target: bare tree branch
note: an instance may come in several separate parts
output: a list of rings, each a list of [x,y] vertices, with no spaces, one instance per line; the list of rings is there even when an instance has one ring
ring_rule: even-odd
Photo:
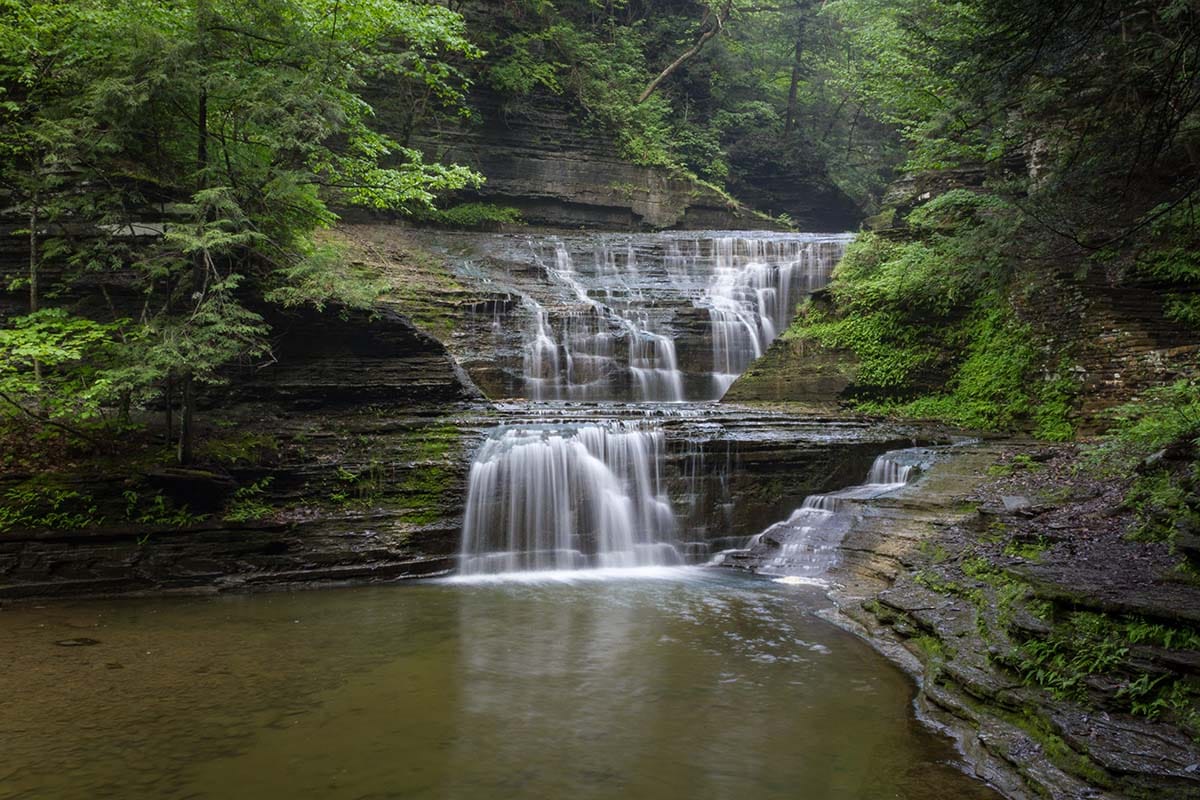
[[[726,0],[713,17],[711,9],[707,10],[701,24],[701,32],[693,46],[671,63],[655,78],[646,87],[637,100],[638,105],[645,102],[654,92],[660,84],[673,74],[678,68],[700,53],[706,43],[720,33],[728,20],[733,8],[733,0]],[[712,23],[708,24],[711,16]]]

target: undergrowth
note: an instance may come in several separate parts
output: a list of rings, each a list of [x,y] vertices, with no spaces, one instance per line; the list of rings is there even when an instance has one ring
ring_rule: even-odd
[[[852,352],[857,362],[853,403],[862,412],[907,418],[932,419],[980,430],[1031,429],[1040,439],[1069,440],[1075,432],[1071,416],[1078,385],[1061,355],[1049,362],[1036,345],[1035,331],[1018,318],[1008,296],[1012,265],[993,253],[996,243],[1006,235],[1006,205],[996,197],[958,190],[946,193],[913,212],[908,219],[915,235],[905,242],[864,233],[851,247],[836,271],[830,289],[833,306],[810,302],[804,305],[786,336],[814,340],[825,346]]]

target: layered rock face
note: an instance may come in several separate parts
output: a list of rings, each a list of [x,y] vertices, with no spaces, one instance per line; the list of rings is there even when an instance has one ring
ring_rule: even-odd
[[[298,582],[382,578],[445,572],[453,567],[461,533],[465,481],[473,455],[496,425],[554,419],[564,424],[610,416],[649,414],[665,437],[664,481],[689,558],[702,560],[729,541],[751,536],[812,492],[850,484],[880,448],[895,444],[896,433],[755,414],[671,405],[643,408],[486,407],[476,382],[492,396],[565,401],[709,398],[785,324],[797,299],[826,280],[844,245],[844,238],[769,234],[624,236],[423,234],[382,226],[355,226],[341,232],[358,261],[389,280],[393,288],[371,312],[329,309],[325,313],[264,310],[273,329],[273,363],[230,373],[230,382],[201,396],[199,464],[191,469],[172,468],[167,450],[146,440],[139,451],[43,476],[8,474],[0,490],[35,489],[41,499],[63,496],[83,525],[20,524],[0,537],[0,592],[9,596],[122,592],[166,588],[193,590]]]
[[[74,466],[32,475],[8,472],[0,476],[0,495],[18,518],[0,537],[0,597],[95,594],[167,589],[210,590],[293,582],[357,580],[421,575],[449,568],[457,534],[463,465],[474,442],[471,429],[444,418],[482,397],[442,345],[391,309],[272,315],[275,364],[230,373],[228,385],[211,388],[201,397],[196,466],[172,467],[169,450],[151,440],[157,420],[147,417],[148,430],[113,456],[96,455]]]
[[[514,108],[481,83],[467,100],[478,116],[473,121],[415,135],[411,142],[432,156],[473,167],[488,179],[480,189],[463,193],[462,198],[516,207],[528,223],[550,226],[614,230],[711,229],[780,229],[785,227],[761,212],[788,213],[791,224],[803,230],[839,232],[854,229],[861,217],[853,202],[828,179],[820,165],[793,166],[782,174],[747,175],[737,187],[737,200],[679,172],[635,164],[622,157],[608,137],[584,118],[584,111],[561,96],[537,95],[524,99]],[[386,102],[380,114],[387,119]]]
[[[673,401],[718,399],[738,375],[789,324],[797,303],[827,282],[850,237],[838,235],[703,232],[644,235],[616,234],[568,235],[421,235],[417,240],[449,262],[458,294],[446,293],[444,306],[453,330],[443,339],[488,396],[550,401]],[[357,228],[353,235],[377,241],[389,235],[385,229]]]
[[[879,498],[854,501],[853,521],[839,547],[832,596],[840,608],[834,619],[862,636],[919,678],[918,707],[927,718],[956,737],[974,772],[1012,798],[1200,797],[1200,751],[1194,738],[1196,700],[1187,688],[1196,674],[1200,590],[1180,579],[1179,557],[1161,545],[1127,538],[1131,514],[1119,504],[1128,486],[1123,478],[1098,481],[1074,468],[1073,448],[984,444],[947,449],[915,483]]]
[[[1030,325],[1046,359],[1043,366],[1046,375],[1070,380],[1079,396],[1076,419],[1084,431],[1104,427],[1106,411],[1156,386],[1199,374],[1200,336],[1164,315],[1164,292],[1153,287],[1113,283],[1101,274],[1091,274],[1082,280],[1072,275],[1036,276],[1030,285],[1012,293],[1010,299],[1019,318]],[[816,408],[835,408],[855,394],[856,364],[852,353],[828,348],[813,340],[796,337],[778,338],[761,358],[748,368],[725,397],[738,402],[788,402]],[[926,383],[933,392],[948,375],[930,375]]]
[[[63,511],[90,509],[93,524],[81,528],[17,527],[0,536],[0,599],[171,590],[202,592],[326,582],[385,580],[445,573],[457,567],[468,475],[474,455],[499,426],[579,428],[610,418],[611,409],[513,406],[499,412],[468,405],[437,408],[387,404],[313,408],[260,401],[223,410],[224,427],[212,432],[201,450],[202,465],[179,470],[154,459],[134,465],[127,456],[105,473],[94,468],[55,473],[52,490],[72,495]],[[681,552],[694,563],[728,547],[735,547],[799,504],[806,495],[853,484],[879,453],[911,442],[916,433],[900,429],[707,408],[677,407],[673,412],[626,417],[662,437],[661,485],[672,514]],[[28,485],[29,476],[9,475],[0,483],[0,491]],[[170,501],[169,510],[189,502],[186,514],[155,510],[158,496]]]

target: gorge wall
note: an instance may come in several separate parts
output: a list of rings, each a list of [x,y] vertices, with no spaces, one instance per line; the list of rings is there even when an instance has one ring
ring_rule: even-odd
[[[271,362],[231,370],[226,385],[205,389],[200,402],[197,464],[178,468],[161,437],[163,409],[150,408],[139,420],[147,427],[112,448],[30,472],[6,470],[0,480],[9,513],[0,543],[0,596],[8,598],[169,590],[215,591],[283,584],[391,579],[443,573],[453,568],[461,536],[466,480],[474,453],[499,425],[587,426],[615,413],[662,432],[665,445],[661,469],[688,558],[701,560],[788,514],[807,494],[852,484],[880,451],[913,441],[911,430],[669,404],[623,409],[621,400],[665,399],[643,389],[672,384],[699,400],[717,396],[718,363],[740,369],[786,322],[797,300],[826,280],[845,239],[790,234],[518,235],[420,233],[392,226],[347,226],[336,234],[350,246],[357,264],[386,280],[390,289],[372,310],[264,311],[273,331]],[[538,383],[539,322],[546,324],[560,373],[552,385]],[[589,356],[604,369],[601,384],[573,380],[566,362]],[[495,398],[561,393],[561,400],[542,409],[523,404],[491,405],[478,386]],[[115,282],[104,288],[112,302],[134,306],[139,299]],[[570,405],[574,391],[614,404],[589,409]],[[101,300],[99,290],[64,299],[85,310]],[[673,369],[664,361],[668,348],[676,355]]]

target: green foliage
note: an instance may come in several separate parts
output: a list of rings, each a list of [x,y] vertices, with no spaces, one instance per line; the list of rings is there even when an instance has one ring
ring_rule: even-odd
[[[1141,618],[1131,617],[1123,625],[1124,634],[1131,645],[1145,644],[1175,650],[1200,650],[1200,632],[1192,628],[1172,626],[1159,623],[1151,623]]]
[[[260,464],[264,458],[272,457],[278,452],[280,445],[278,439],[271,434],[250,432],[224,438],[214,438],[206,440],[197,447],[197,454],[200,458],[228,465],[239,465],[246,466]]]
[[[1189,441],[1195,444],[1200,435],[1200,382],[1184,379],[1149,390],[1139,399],[1113,409],[1111,413],[1112,424],[1099,444],[1089,449],[1085,458],[1090,467],[1120,474],[1128,472],[1142,459],[1152,453],[1175,443]]]
[[[1200,717],[1195,704],[1196,690],[1183,681],[1170,679],[1168,674],[1153,676],[1148,673],[1143,673],[1136,678],[1126,683],[1117,693],[1117,698],[1126,701],[1132,713],[1153,720],[1168,714],[1175,716],[1186,726],[1195,728]]]
[[[310,306],[322,311],[331,302],[347,308],[369,308],[387,289],[387,283],[369,271],[351,263],[342,248],[331,242],[320,242],[304,246],[304,252],[295,262],[283,267],[273,276],[272,285],[264,294],[264,299],[288,308]]]
[[[563,90],[560,75],[568,69],[567,65],[554,60],[556,56],[553,46],[557,28],[551,27],[543,30],[516,33],[499,42],[494,50],[495,58],[485,75],[494,89],[509,95],[519,96],[528,95],[540,88],[558,95]]]
[[[1047,638],[1030,640],[1021,646],[1019,669],[1026,682],[1048,690],[1057,697],[1082,701],[1086,694],[1085,679],[1091,675],[1109,672],[1122,663],[1128,653],[1128,644],[1104,615],[1085,612],[1074,612],[1064,622],[1055,626]]]
[[[1043,555],[1049,548],[1049,544],[1044,537],[1039,536],[1034,542],[1024,542],[1013,539],[1005,546],[1003,551],[1006,556],[1022,558],[1029,561],[1040,561]]]
[[[115,341],[116,332],[126,321],[104,324],[72,315],[62,308],[50,308],[8,320],[9,327],[0,328],[0,396],[13,405],[32,405],[54,416],[82,420],[92,419],[98,416],[104,403],[111,401],[117,393],[125,373],[121,369]]]
[[[198,523],[206,519],[208,515],[191,513],[187,506],[177,507],[159,491],[147,496],[135,490],[126,490],[122,494],[126,504],[124,515],[126,520],[140,524],[181,528]]]
[[[240,487],[235,491],[232,499],[224,515],[226,521],[238,523],[263,519],[272,515],[276,511],[265,499],[266,491],[274,479],[268,476],[245,486]]]
[[[924,654],[926,661],[935,666],[939,663],[944,662],[947,658],[949,654],[943,642],[938,638],[928,635],[923,635],[912,638],[910,641]]]
[[[937,346],[923,341],[923,331],[903,324],[900,318],[893,310],[862,314],[848,314],[839,318],[832,318],[811,307],[802,310],[798,323],[792,327],[789,336],[793,338],[810,337],[829,347],[851,350],[859,361],[857,378],[864,386],[883,391],[908,389],[921,368],[938,358]]]
[[[1196,491],[1200,485],[1200,463],[1193,462],[1187,475],[1178,475],[1164,470],[1138,476],[1133,482],[1125,498],[1126,505],[1133,509],[1137,520],[1129,535],[1134,539],[1143,541],[1174,542],[1176,534],[1181,530],[1200,531],[1200,496]]]
[[[1051,633],[1043,639],[1032,639],[1021,645],[1019,669],[1027,682],[1047,689],[1060,698],[1084,701],[1087,692],[1086,681],[1092,675],[1118,675],[1127,669],[1131,646],[1147,645],[1169,649],[1200,650],[1200,633],[1190,628],[1174,627],[1149,622],[1139,617],[1117,617],[1091,612],[1075,612],[1053,627]],[[1200,726],[1200,715],[1196,706],[1197,689],[1185,680],[1169,673],[1154,674],[1134,669],[1123,681],[1114,698],[1130,713],[1154,719],[1169,715],[1178,723],[1195,730]]]
[[[722,187],[761,169],[821,175],[828,164],[834,180],[858,199],[871,204],[880,192],[891,164],[899,160],[895,135],[861,113],[844,87],[831,80],[827,56],[844,52],[845,42],[836,22],[807,3],[764,5],[740,1],[672,4],[597,3],[592,0],[524,0],[494,9],[494,23],[478,33],[490,56],[479,77],[504,98],[506,113],[520,114],[536,95],[559,95],[575,108],[584,126],[611,139],[623,156],[635,162],[705,179]],[[642,95],[659,73],[698,44],[699,48],[644,99]]]
[[[1154,220],[1151,230],[1153,241],[1146,249],[1138,254],[1135,266],[1136,273],[1168,288],[1165,298],[1165,317],[1188,326],[1200,329],[1200,211],[1191,202],[1180,206],[1162,205],[1148,212],[1147,218]]]
[[[992,249],[1011,235],[1010,206],[994,196],[959,190],[946,193],[922,206],[908,218],[922,236],[899,242],[868,233],[857,238],[835,271],[831,291],[836,306],[831,310],[810,304],[804,307],[785,336],[813,339],[826,346],[851,351],[857,360],[855,405],[869,413],[941,420],[976,429],[1002,430],[1031,425],[1042,438],[1061,440],[1073,435],[1072,413],[1077,386],[1061,364],[1059,374],[1043,375],[1033,330],[1016,316],[1005,288],[1009,268],[997,262]]]
[[[444,209],[437,209],[423,213],[421,219],[437,224],[455,228],[478,229],[490,229],[503,225],[519,225],[523,222],[520,210],[512,207],[480,202],[473,202],[455,205]]]
[[[18,528],[60,530],[74,530],[103,524],[104,518],[92,497],[45,480],[30,480],[11,488],[4,492],[0,508],[0,534]]]
[[[345,4],[330,0],[153,0],[20,3],[0,0],[0,199],[30,219],[30,270],[9,288],[29,288],[31,308],[54,298],[40,277],[52,268],[66,286],[105,286],[103,304],[89,304],[87,319],[57,307],[10,320],[0,332],[0,388],[11,409],[62,426],[118,406],[122,425],[130,406],[161,399],[195,409],[194,384],[227,381],[230,365],[270,361],[268,329],[257,310],[263,300],[288,305],[367,307],[384,289],[382,283],[347,265],[340,251],[318,237],[338,219],[331,206],[357,205],[409,214],[433,209],[441,194],[479,185],[483,177],[463,166],[435,163],[375,127],[375,111],[363,98],[367,81],[386,81],[393,99],[406,96],[409,128],[421,113],[457,114],[469,82],[458,66],[482,55],[467,37],[462,16],[442,6],[410,0]],[[122,319],[106,291],[116,280],[145,297],[136,320]]]
[[[1043,381],[1037,385],[1035,392],[1035,403],[1032,408],[1032,417],[1034,424],[1034,436],[1049,441],[1068,441],[1075,436],[1075,425],[1072,418],[1076,398],[1079,392],[1079,382],[1062,374],[1066,371],[1061,366],[1059,375]]]

